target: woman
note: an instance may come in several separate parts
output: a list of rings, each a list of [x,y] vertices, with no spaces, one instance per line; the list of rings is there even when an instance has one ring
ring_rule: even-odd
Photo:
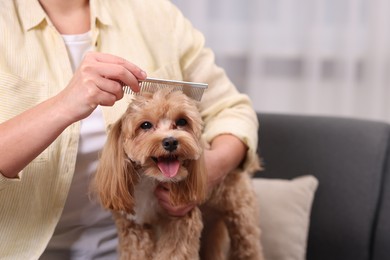
[[[211,145],[210,150],[205,151],[210,182],[209,189],[220,182],[228,172],[252,159],[255,154],[258,123],[248,97],[237,92],[222,70],[215,65],[212,52],[204,46],[204,39],[168,0],[129,0],[125,1],[83,0],[3,0],[0,4],[0,118],[0,241],[0,259],[35,259],[40,258],[70,259],[115,258],[116,240],[115,227],[109,213],[102,210],[97,202],[88,197],[88,184],[95,171],[99,152],[105,141],[106,130],[125,110],[129,101],[124,96],[120,82],[127,84],[135,91],[139,90],[138,81],[148,76],[189,81],[206,82],[210,85],[203,97],[200,108],[205,122],[204,136]],[[168,192],[160,186],[155,193],[164,209],[173,216],[182,216],[192,209],[194,205],[170,206]]]

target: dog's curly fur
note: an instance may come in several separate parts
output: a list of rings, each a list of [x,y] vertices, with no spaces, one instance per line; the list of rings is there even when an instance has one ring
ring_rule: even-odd
[[[180,260],[207,259],[263,259],[260,243],[260,233],[256,197],[252,189],[250,178],[251,172],[244,172],[237,170],[229,174],[221,184],[210,194],[206,194],[207,176],[204,165],[203,144],[201,139],[203,123],[196,103],[181,92],[165,89],[152,93],[144,93],[136,96],[124,115],[115,123],[109,133],[107,142],[103,150],[94,183],[94,187],[103,206],[113,212],[119,235],[119,251],[121,259],[176,259]],[[175,206],[182,203],[197,202],[203,206],[196,207],[184,217],[170,217],[160,207],[154,195],[154,190],[161,181],[168,185],[171,199]],[[250,171],[257,169],[258,164],[254,163]]]

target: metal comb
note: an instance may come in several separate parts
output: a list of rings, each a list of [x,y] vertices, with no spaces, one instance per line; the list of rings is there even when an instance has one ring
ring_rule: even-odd
[[[200,101],[203,95],[204,91],[208,86],[208,84],[203,83],[189,82],[173,80],[160,79],[154,78],[149,78],[149,77],[144,80],[139,81],[140,88],[140,92],[134,92],[130,87],[125,85],[123,88],[125,94],[129,94],[136,95],[143,92],[150,92],[152,93],[159,89],[166,87],[170,87],[174,91],[182,91],[186,95],[191,98],[197,101]]]

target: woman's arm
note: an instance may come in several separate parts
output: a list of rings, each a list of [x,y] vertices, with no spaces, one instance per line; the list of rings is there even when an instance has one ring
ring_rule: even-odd
[[[81,65],[68,85],[64,90],[57,95],[47,100],[9,120],[0,124],[0,171],[5,177],[12,178],[16,178],[19,172],[54,141],[61,133],[64,129],[73,123],[86,117],[99,105],[108,106],[112,106],[115,102],[123,97],[122,85],[118,82],[123,82],[129,86],[135,91],[139,91],[138,80],[146,77],[145,73],[135,65],[119,57],[107,54],[97,53],[88,53],[84,59]]]
[[[208,187],[209,191],[223,181],[226,175],[235,169],[238,168],[243,161],[246,155],[247,147],[240,139],[233,135],[228,134],[220,135],[213,139],[210,149],[205,150],[205,158],[206,166],[208,174]]]

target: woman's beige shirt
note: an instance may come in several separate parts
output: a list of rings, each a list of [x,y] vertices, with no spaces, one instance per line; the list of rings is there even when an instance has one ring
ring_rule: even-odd
[[[249,147],[247,161],[254,158],[257,142],[258,121],[247,96],[240,94],[228,79],[223,70],[214,65],[214,57],[211,51],[204,47],[204,39],[168,0],[129,0],[125,1],[101,0],[91,0],[91,30],[96,51],[118,55],[136,64],[147,72],[149,76],[188,81],[205,82],[210,85],[203,97],[200,108],[206,125],[203,136],[209,141],[222,133],[231,133],[243,140]],[[73,75],[66,48],[61,36],[50,21],[37,0],[1,0],[0,5],[0,123],[32,107],[62,90],[68,83]],[[74,170],[79,138],[79,123],[75,123],[67,128],[51,145],[22,171],[17,179],[7,179],[0,173],[0,259],[37,259],[46,246],[61,215]],[[125,97],[112,107],[103,107],[106,127],[116,121],[126,109],[129,99]]]

